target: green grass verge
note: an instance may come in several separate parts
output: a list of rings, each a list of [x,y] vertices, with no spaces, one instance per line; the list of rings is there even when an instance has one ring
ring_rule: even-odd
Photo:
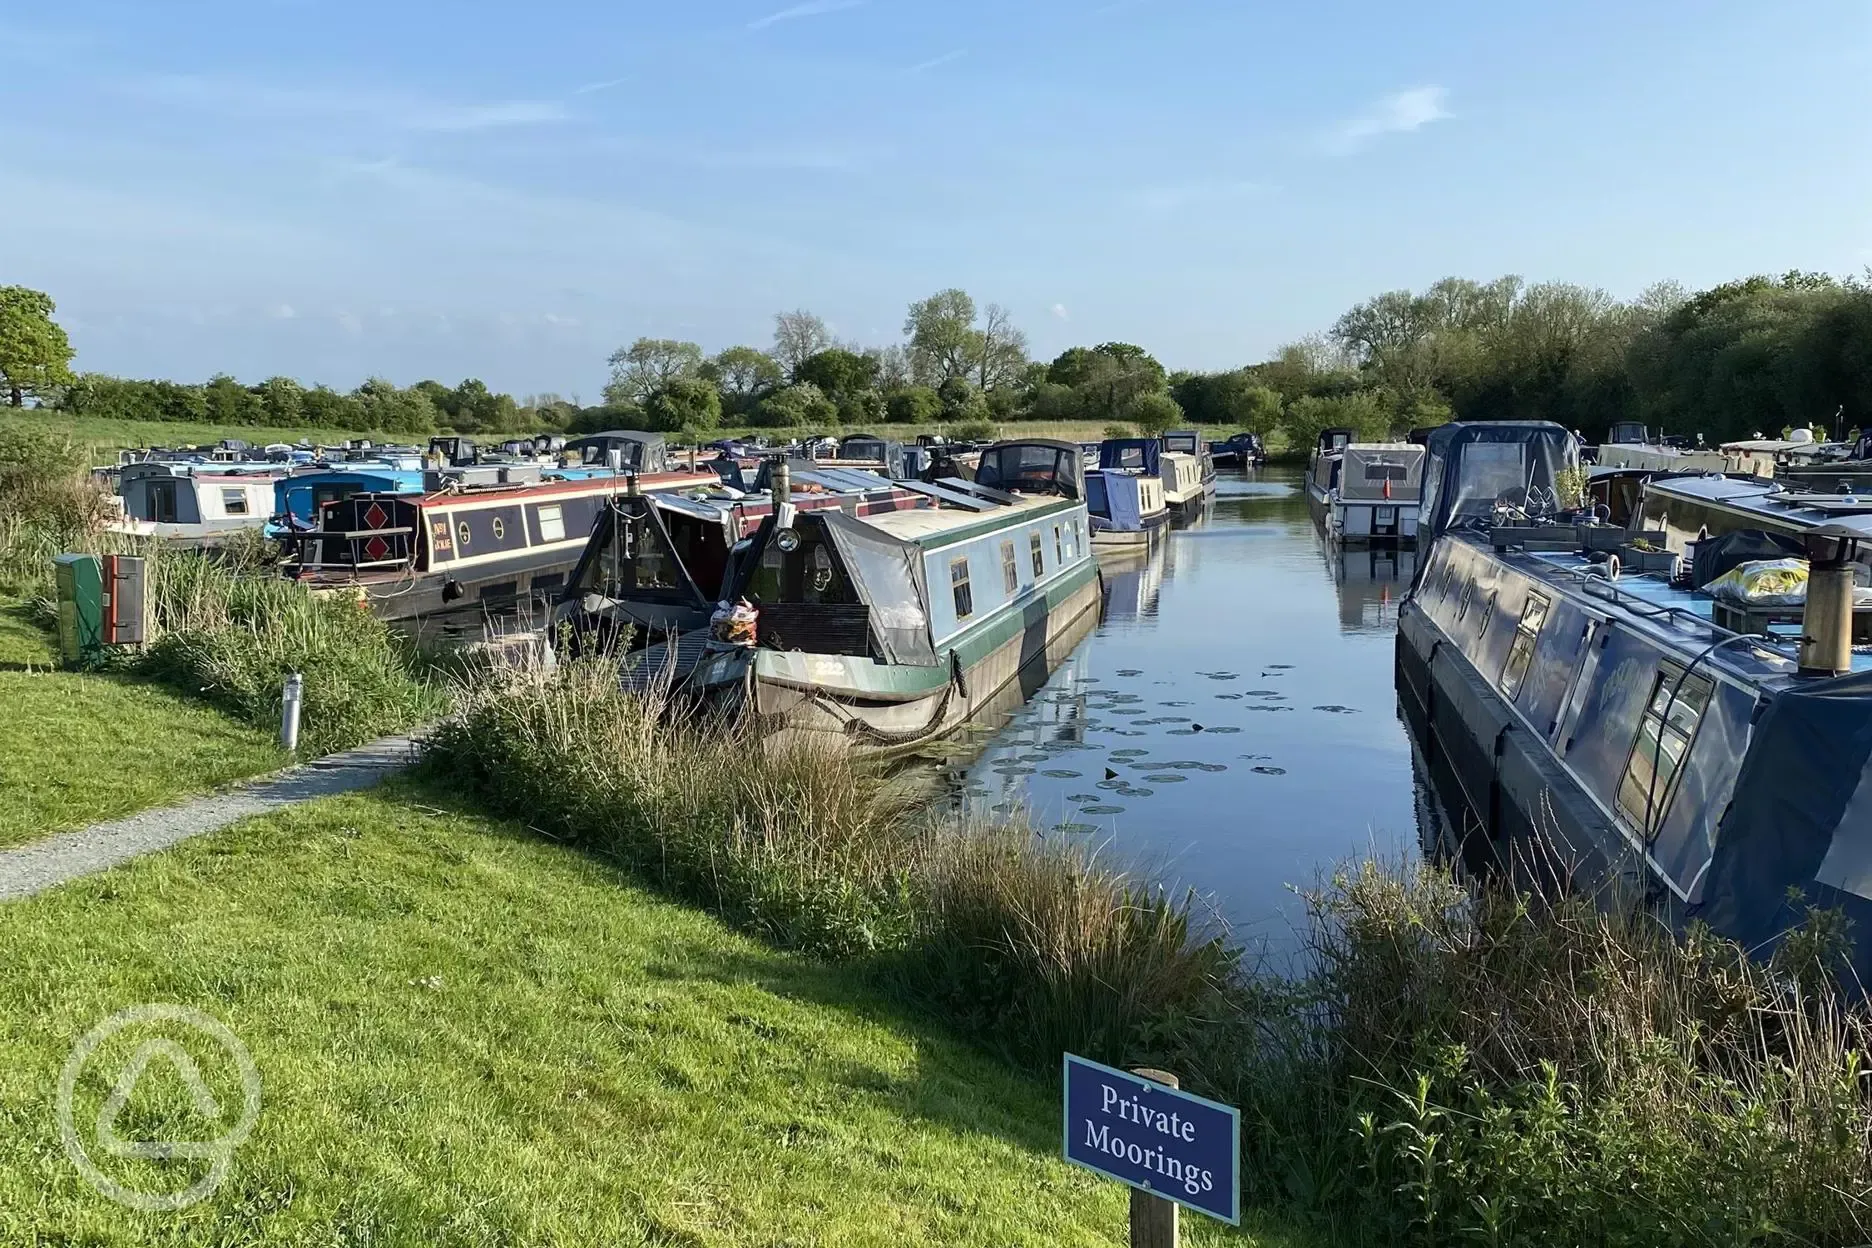
[[[408,443],[418,438],[409,434],[391,434],[312,427],[275,427],[233,426],[157,421],[132,421],[79,417],[66,413],[26,409],[19,412],[0,412],[0,432],[11,431],[70,440],[101,454],[123,448],[209,444],[224,438],[238,438],[257,446],[275,442],[295,443],[302,438],[327,445],[341,444],[352,438],[367,438],[375,442]]]
[[[1124,1237],[1126,1192],[1057,1161],[1057,1095],[874,996],[848,972],[763,946],[692,910],[655,900],[607,866],[523,829],[451,809],[437,792],[409,782],[248,822],[188,846],[0,910],[9,970],[0,993],[0,1242],[105,1245],[904,1245],[1111,1245]],[[180,1214],[136,1214],[97,1195],[64,1156],[54,1122],[54,1089],[73,1042],[104,1017],[142,1002],[176,1002],[217,1016],[250,1048],[262,1077],[262,1109],[222,1188]],[[204,1135],[185,1099],[159,1082],[126,1111],[142,1139]],[[124,1036],[121,1053],[106,1045],[77,1087],[78,1123],[93,1123],[115,1068],[141,1036]],[[203,1163],[111,1162],[113,1179],[186,1185]],[[1279,1229],[1239,1232],[1197,1223],[1184,1242],[1302,1245]],[[230,1119],[240,1094],[210,1060],[202,1067]]]
[[[28,621],[19,605],[0,603],[0,846],[19,844],[56,830],[117,817],[285,765],[286,758],[268,736],[196,700],[147,682],[114,675],[56,670],[51,638]]]

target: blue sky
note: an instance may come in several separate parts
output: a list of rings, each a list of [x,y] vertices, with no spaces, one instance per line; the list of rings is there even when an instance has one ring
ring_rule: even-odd
[[[288,374],[350,387],[364,376],[482,378],[499,389],[597,396],[609,350],[641,334],[765,345],[774,311],[804,305],[863,344],[896,340],[907,302],[952,284],[1010,307],[1043,358],[1075,343],[1135,340],[1173,367],[1234,367],[1325,324],[1359,297],[1452,274],[1579,280],[1627,297],[1662,277],[1698,284],[1795,267],[1854,273],[1872,262],[1872,4],[1865,0],[1517,4],[1148,0],[532,0],[240,0],[0,3],[0,280],[51,291],[87,369],[186,378]]]

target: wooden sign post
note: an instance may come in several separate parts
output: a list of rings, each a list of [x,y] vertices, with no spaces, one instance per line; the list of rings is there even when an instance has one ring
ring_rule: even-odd
[[[1179,1207],[1174,1201],[1134,1187],[1130,1195],[1129,1248],[1177,1248],[1179,1240]],[[1148,1068],[1136,1068],[1133,1073],[1173,1089],[1181,1087],[1178,1077],[1167,1072]]]

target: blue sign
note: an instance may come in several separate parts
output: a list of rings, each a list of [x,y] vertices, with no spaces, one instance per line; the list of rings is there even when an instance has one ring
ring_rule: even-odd
[[[1069,1162],[1233,1224],[1239,1224],[1239,1112],[1233,1108],[1068,1053],[1064,1057],[1064,1158]]]

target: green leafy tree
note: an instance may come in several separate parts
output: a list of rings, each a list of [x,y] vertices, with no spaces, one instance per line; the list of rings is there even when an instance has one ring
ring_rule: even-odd
[[[604,392],[607,402],[632,402],[646,406],[651,396],[675,380],[698,377],[704,360],[702,349],[693,342],[643,337],[609,356],[611,379]]]
[[[720,397],[713,384],[698,377],[677,377],[655,392],[645,406],[645,414],[651,429],[670,432],[688,429],[699,431],[713,429],[719,425],[722,411]]]
[[[838,416],[837,406],[812,383],[801,383],[774,391],[762,400],[757,410],[758,424],[770,428],[821,427],[835,423]]]
[[[618,429],[629,430],[642,430],[648,421],[642,407],[632,402],[602,404],[579,409],[567,425],[567,433],[583,435]]]
[[[878,384],[878,362],[862,354],[834,347],[819,352],[802,362],[795,374],[796,380],[816,385],[826,396],[839,403],[862,392],[875,389]]]
[[[938,387],[953,379],[967,379],[981,350],[974,324],[977,306],[967,292],[951,287],[910,305],[904,326],[909,349],[912,374],[917,383]]]
[[[874,425],[884,420],[888,412],[885,396],[879,391],[872,388],[841,396],[836,403],[839,421],[848,428],[856,428]]]
[[[1341,427],[1352,429],[1354,440],[1365,442],[1389,440],[1393,432],[1393,418],[1376,391],[1359,391],[1351,394],[1336,396],[1304,396],[1286,405],[1283,417],[1283,426],[1293,447],[1302,450],[1313,447],[1323,429]]]
[[[1079,392],[1070,386],[1049,381],[1043,381],[1027,392],[1027,414],[1032,419],[1042,421],[1064,421],[1081,419],[1082,407]]]
[[[1143,348],[1127,343],[1109,342],[1093,348],[1072,348],[1058,356],[1047,369],[1048,383],[1070,387],[1078,396],[1079,415],[1083,419],[1117,419],[1130,400],[1139,395],[1164,390],[1167,379],[1163,366]]]
[[[366,430],[403,433],[429,433],[436,428],[436,409],[427,395],[414,387],[403,390],[387,379],[371,378],[357,388],[352,395],[361,423],[358,427]]]
[[[989,410],[980,392],[965,376],[952,376],[935,389],[941,405],[940,419],[947,421],[972,420],[986,420]]]
[[[302,409],[305,422],[315,427],[338,430],[355,431],[369,428],[362,406],[355,397],[337,392],[329,387],[318,385],[305,392],[302,399]]]
[[[702,366],[699,375],[715,384],[719,392],[724,412],[739,416],[751,412],[762,397],[780,385],[786,377],[783,368],[772,356],[754,347],[734,346],[723,350]]]
[[[217,374],[204,388],[204,402],[209,422],[220,427],[230,427],[261,424],[266,411],[258,395],[227,374]]]
[[[7,393],[9,406],[20,408],[27,393],[41,399],[54,388],[73,381],[69,367],[74,351],[64,330],[52,318],[57,306],[45,293],[21,286],[0,286],[0,388]]]
[[[925,425],[940,420],[943,408],[942,399],[933,388],[922,386],[910,386],[889,394],[887,401],[887,417],[893,423]]]
[[[305,390],[295,379],[276,375],[260,383],[255,389],[264,413],[264,424],[287,428],[299,426],[304,420],[304,406]]]
[[[1183,410],[1169,394],[1157,390],[1132,395],[1122,410],[1123,418],[1133,424],[1142,433],[1148,436],[1158,435],[1181,424],[1184,418]]]

